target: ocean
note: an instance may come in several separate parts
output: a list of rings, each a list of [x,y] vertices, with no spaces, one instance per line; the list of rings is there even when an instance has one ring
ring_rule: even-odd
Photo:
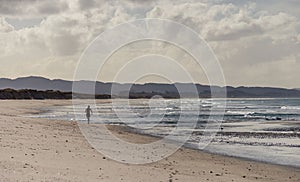
[[[131,100],[117,99],[113,100],[113,105],[110,101],[98,103],[95,105],[91,104],[93,110],[93,114],[91,118],[91,123],[98,124],[126,125],[134,128],[135,131],[139,133],[161,137],[166,136],[176,128],[182,136],[191,135],[184,145],[197,149],[201,141],[201,137],[205,131],[212,129],[210,132],[215,132],[214,138],[211,141],[203,150],[212,153],[244,158],[268,163],[300,167],[300,99],[296,98],[276,99],[278,98],[260,99],[254,99],[171,99],[167,100],[159,99],[139,99]],[[44,113],[29,117],[46,118],[73,121],[86,122],[84,111],[88,103],[77,105],[59,106],[48,108],[44,108]],[[209,125],[214,125],[217,127],[206,127]]]

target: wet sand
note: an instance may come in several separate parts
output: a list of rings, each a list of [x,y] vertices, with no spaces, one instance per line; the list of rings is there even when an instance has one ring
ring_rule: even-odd
[[[82,135],[76,122],[43,119],[23,117],[23,115],[31,113],[40,113],[40,108],[57,105],[66,105],[71,104],[71,101],[58,101],[51,100],[47,101],[1,101],[0,108],[0,181],[109,181],[113,182],[118,181],[127,181],[131,182],[138,181],[198,181],[213,181],[217,182],[222,181],[226,182],[233,181],[276,181],[281,182],[283,181],[300,182],[300,168],[295,168],[261,163],[242,159],[211,154],[190,149],[182,148],[169,157],[158,162],[142,165],[132,165],[120,163],[107,158],[93,148]],[[148,143],[157,139],[147,136],[139,135],[125,131],[121,127],[113,126],[107,126],[111,131],[119,137],[135,143]]]

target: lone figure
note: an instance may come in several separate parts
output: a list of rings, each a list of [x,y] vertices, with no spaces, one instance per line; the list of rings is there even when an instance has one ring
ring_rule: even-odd
[[[85,110],[86,116],[88,121],[88,125],[90,122],[90,117],[92,113],[92,108],[91,110],[90,105],[88,105],[88,106]]]

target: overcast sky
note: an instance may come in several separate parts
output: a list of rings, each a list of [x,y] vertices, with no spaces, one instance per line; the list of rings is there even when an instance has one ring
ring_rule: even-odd
[[[0,0],[0,77],[16,78],[22,76],[36,75],[51,78],[72,79],[76,65],[81,53],[96,36],[114,26],[128,21],[143,18],[160,18],[169,19],[183,24],[193,29],[209,43],[221,63],[227,84],[234,86],[244,85],[249,86],[270,86],[294,88],[300,88],[300,4],[298,0],[254,0],[250,1],[242,0],[189,0],[169,0],[165,1],[135,0],[109,1],[83,0]],[[206,84],[206,77],[199,73],[198,82]],[[198,74],[193,65],[187,67],[191,73]],[[113,59],[108,67],[113,73],[114,65]],[[123,57],[124,53],[119,57],[114,57],[115,61]],[[102,81],[112,81],[104,76]],[[149,81],[159,81],[154,76]]]

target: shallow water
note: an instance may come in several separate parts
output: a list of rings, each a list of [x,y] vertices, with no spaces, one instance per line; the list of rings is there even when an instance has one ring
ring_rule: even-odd
[[[214,153],[246,158],[271,163],[300,167],[300,99],[205,99],[164,100],[159,99],[143,100],[130,100],[128,105],[127,100],[114,100],[114,105],[108,102],[95,105],[92,108],[94,113],[91,119],[92,123],[127,125],[133,127],[138,132],[162,137],[167,135],[176,128],[179,136],[185,136],[192,133],[186,145],[196,148],[201,144],[201,138],[204,131],[213,130],[218,129],[218,133],[211,142],[204,150]],[[57,107],[45,108],[48,112],[30,117],[35,117],[66,120],[76,120],[82,122],[86,122],[84,111],[87,104],[80,105]]]

